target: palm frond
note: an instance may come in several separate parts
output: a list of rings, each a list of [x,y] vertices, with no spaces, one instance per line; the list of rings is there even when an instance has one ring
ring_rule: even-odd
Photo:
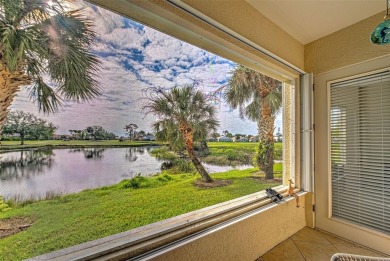
[[[0,0],[0,51],[2,61],[10,72],[25,72],[33,84],[31,97],[38,102],[39,108],[45,112],[55,111],[61,103],[59,96],[76,101],[89,100],[100,94],[100,88],[97,80],[100,63],[96,55],[94,55],[91,48],[96,35],[92,28],[92,22],[84,16],[81,10],[75,10],[67,11],[64,7],[67,1],[51,0],[50,5],[47,1],[21,0]],[[52,89],[41,80],[44,74],[48,76],[54,85]]]
[[[143,111],[147,114],[153,114],[157,119],[153,126],[157,139],[163,141],[168,141],[174,148],[184,148],[184,143],[182,133],[180,133],[179,126],[181,124],[188,126],[192,129],[195,141],[205,139],[209,133],[215,130],[219,124],[216,118],[216,109],[208,103],[203,93],[197,90],[191,84],[183,87],[175,87],[170,90],[153,89],[154,95],[150,95],[147,104],[143,107]]]
[[[44,112],[45,113],[55,112],[57,111],[59,106],[61,106],[62,102],[61,98],[56,94],[56,92],[41,79],[38,79],[31,88],[30,93],[30,98],[37,102],[37,103],[39,110]]]

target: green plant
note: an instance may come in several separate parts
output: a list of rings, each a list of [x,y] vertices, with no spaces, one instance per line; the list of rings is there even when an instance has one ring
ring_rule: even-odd
[[[129,188],[137,189],[142,188],[146,188],[151,186],[152,185],[150,179],[146,177],[141,176],[137,176],[137,177],[127,180],[121,182],[122,186],[122,188],[128,189]]]
[[[0,212],[4,212],[10,210],[11,208],[7,202],[6,203],[4,199],[1,195],[0,198]]]
[[[166,174],[161,174],[163,175],[158,175],[157,180],[161,181],[162,182],[167,182],[173,180],[173,176],[172,178],[170,175]]]

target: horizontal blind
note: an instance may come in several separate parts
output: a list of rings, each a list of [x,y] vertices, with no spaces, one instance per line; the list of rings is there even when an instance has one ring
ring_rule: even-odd
[[[332,202],[332,216],[344,219],[354,223],[390,234],[390,72],[387,71],[345,81],[330,84],[330,108],[331,154]]]

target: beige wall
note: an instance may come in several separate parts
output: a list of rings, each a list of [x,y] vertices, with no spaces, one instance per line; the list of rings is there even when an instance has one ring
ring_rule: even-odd
[[[261,256],[276,245],[306,226],[305,213],[305,200],[306,196],[300,196],[300,203],[301,207],[297,208],[294,199],[279,205],[274,205],[267,210],[215,231],[211,232],[205,236],[201,237],[170,250],[166,253],[158,256],[153,260],[175,261],[180,260],[184,260],[188,261],[195,260],[222,260],[226,261],[249,260],[254,260]]]
[[[252,41],[276,55],[282,58],[300,68],[303,68],[303,60],[304,50],[303,45],[296,40],[254,8],[244,0],[205,1],[193,0],[181,0],[184,2],[204,14],[210,17],[216,21]]]
[[[386,55],[390,55],[390,45],[381,46],[373,45],[370,41],[370,36],[372,31],[379,23],[383,21],[383,13],[380,13],[346,28],[343,29],[305,45],[305,71],[314,73],[315,75],[362,62]]]
[[[327,82],[338,79],[372,71],[390,66],[390,45],[382,46],[373,45],[370,41],[371,30],[383,20],[383,14],[377,14],[367,19],[310,43],[305,46],[305,70],[308,72],[313,72],[315,88],[314,94],[315,132],[315,200],[316,204],[315,223],[316,227],[385,253],[390,254],[390,240],[382,235],[375,232],[345,224],[329,218],[329,208],[330,204],[329,199],[329,148],[328,101]]]

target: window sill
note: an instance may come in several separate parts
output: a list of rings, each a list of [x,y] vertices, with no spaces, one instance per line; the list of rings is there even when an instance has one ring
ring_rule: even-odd
[[[91,241],[67,248],[32,258],[31,260],[78,260],[103,259],[117,260],[127,258],[135,257],[183,238],[195,233],[220,224],[224,222],[259,209],[271,203],[271,201],[266,195],[265,191],[262,191],[211,206],[164,220],[100,239]],[[284,196],[287,194],[287,187],[283,185],[273,188]]]

